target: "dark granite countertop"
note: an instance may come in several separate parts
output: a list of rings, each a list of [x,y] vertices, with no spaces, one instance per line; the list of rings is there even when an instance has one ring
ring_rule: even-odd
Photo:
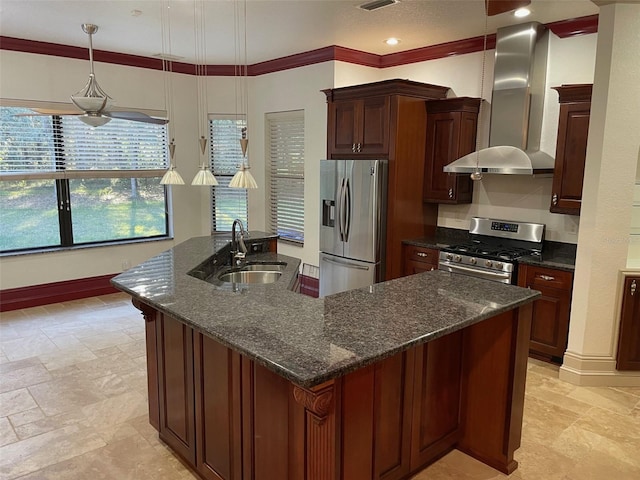
[[[542,257],[527,256],[519,259],[518,262],[523,264],[538,265],[550,268],[569,271],[575,271],[576,245],[567,243],[551,241],[544,241],[543,246]],[[427,248],[441,249],[457,243],[463,243],[470,240],[467,230],[444,227],[438,227],[435,234],[430,237],[404,240],[403,243]]]
[[[440,271],[426,272],[318,299],[290,291],[300,262],[295,258],[273,253],[252,255],[253,260],[282,261],[289,264],[280,281],[263,285],[214,285],[187,274],[220,250],[223,257],[228,254],[228,236],[193,238],[115,277],[112,284],[142,301],[178,319],[254,360],[287,379],[304,387],[310,387],[340,376],[414,346],[434,339],[535,300],[540,295],[537,291]]]

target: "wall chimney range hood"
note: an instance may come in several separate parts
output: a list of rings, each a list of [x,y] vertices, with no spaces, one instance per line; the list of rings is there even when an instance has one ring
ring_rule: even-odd
[[[501,28],[497,30],[493,89],[492,96],[489,148],[482,149],[462,157],[444,167],[444,172],[459,173],[472,173],[478,171],[484,174],[514,174],[527,175],[553,173],[555,160],[551,156],[540,150],[540,143],[546,82],[547,61],[549,46],[549,33],[541,23],[531,22]]]

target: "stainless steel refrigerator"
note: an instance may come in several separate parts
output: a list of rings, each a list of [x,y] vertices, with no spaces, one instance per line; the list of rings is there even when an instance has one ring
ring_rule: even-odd
[[[320,276],[319,293],[320,297],[372,284],[384,280],[384,261],[386,224],[387,160],[321,160],[321,180],[320,193],[321,197],[320,228]]]

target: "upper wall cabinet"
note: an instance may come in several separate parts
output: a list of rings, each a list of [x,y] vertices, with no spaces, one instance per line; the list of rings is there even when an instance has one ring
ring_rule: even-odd
[[[554,87],[558,92],[560,108],[556,155],[550,212],[574,215],[580,214],[587,142],[590,114],[592,84],[577,84]]]
[[[329,158],[351,158],[366,157],[388,158],[390,150],[390,142],[403,132],[397,132],[397,118],[396,96],[423,99],[440,99],[446,96],[448,88],[405,80],[390,80],[374,83],[328,90],[324,90],[328,103],[327,151]]]
[[[471,203],[473,190],[472,180],[468,174],[444,173],[443,168],[453,161],[475,150],[478,114],[481,100],[478,98],[460,97],[426,102],[427,122],[425,164],[424,202],[453,204],[462,203]]]

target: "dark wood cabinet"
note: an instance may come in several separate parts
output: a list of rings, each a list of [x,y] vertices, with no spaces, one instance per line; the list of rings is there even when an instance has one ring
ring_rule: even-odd
[[[443,168],[453,161],[475,150],[477,129],[478,114],[481,100],[478,98],[461,97],[448,99],[429,101],[425,102],[427,113],[424,193],[424,202],[455,204],[472,202],[473,182],[468,174],[444,173]]]
[[[331,103],[329,109],[329,124],[331,128],[328,133],[330,150],[333,154],[340,155],[362,154],[387,155],[389,150],[389,138],[390,100],[388,96],[382,96]]]
[[[403,247],[403,275],[411,275],[427,271],[435,270],[438,268],[439,254],[439,250],[428,248],[405,244]]]
[[[196,468],[202,477],[208,480],[240,480],[242,475],[241,440],[241,421],[240,400],[241,396],[240,373],[240,355],[201,333],[196,333],[194,344],[195,406],[196,441]]]
[[[553,88],[558,91],[560,107],[558,132],[552,194],[550,212],[575,215],[580,214],[587,142],[590,114],[592,85],[588,84],[566,85]]]
[[[405,80],[387,80],[368,84],[325,90],[328,106],[327,157],[335,159],[356,159],[375,158],[388,159],[388,172],[386,234],[386,280],[402,277],[402,241],[407,238],[415,238],[425,236],[434,232],[437,224],[437,206],[423,203],[425,143],[427,115],[424,105],[425,101],[445,98],[449,88]]]
[[[195,435],[194,384],[193,341],[193,329],[181,322],[164,314],[158,313],[156,321],[158,371],[159,409],[159,432],[160,438],[182,457],[193,465],[196,459]]]
[[[640,370],[640,276],[630,276],[625,279],[624,285],[620,323],[618,344],[616,370]]]
[[[529,351],[531,356],[556,363],[562,363],[562,359],[566,349],[568,337],[573,276],[571,272],[531,265],[520,265],[518,275],[518,285],[540,291],[543,295],[533,304],[533,312],[530,345]]]

